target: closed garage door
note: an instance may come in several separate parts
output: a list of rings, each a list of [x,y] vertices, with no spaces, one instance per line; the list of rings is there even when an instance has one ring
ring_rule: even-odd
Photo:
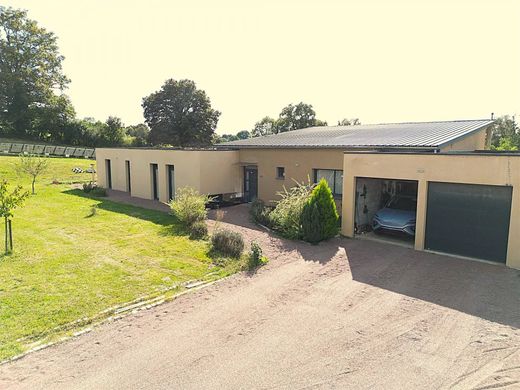
[[[511,207],[512,187],[502,186],[476,185],[430,182],[428,186],[428,196],[425,247],[427,249],[505,263],[506,259]]]

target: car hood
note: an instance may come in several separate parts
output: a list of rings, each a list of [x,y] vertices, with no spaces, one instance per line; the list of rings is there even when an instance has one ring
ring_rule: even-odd
[[[400,210],[387,208],[383,208],[376,213],[375,216],[378,219],[383,223],[388,223],[392,225],[398,226],[402,226],[406,225],[409,221],[414,220],[415,223],[416,214],[414,211]]]

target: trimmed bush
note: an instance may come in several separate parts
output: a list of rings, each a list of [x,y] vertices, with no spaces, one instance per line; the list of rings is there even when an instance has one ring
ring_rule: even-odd
[[[203,239],[207,237],[208,235],[208,229],[206,223],[203,221],[197,221],[190,226],[190,238],[195,240],[198,239]]]
[[[198,191],[190,187],[185,187],[177,190],[175,198],[169,203],[172,213],[185,227],[189,228],[197,222],[204,221],[207,217],[206,204],[212,199],[205,195],[201,195]]]
[[[316,203],[305,206],[302,215],[302,223],[303,237],[305,241],[315,244],[322,240],[322,224],[321,217],[318,210]]]
[[[331,238],[337,235],[339,230],[339,216],[337,212],[336,205],[331,191],[326,181],[323,178],[315,187],[312,192],[310,197],[306,203],[302,215],[302,227],[304,240],[312,243],[316,243],[323,240]]]
[[[244,246],[244,242],[241,234],[239,233],[224,229],[217,230],[212,236],[211,241],[212,249],[217,252],[223,255],[235,258],[239,258],[243,252]]]

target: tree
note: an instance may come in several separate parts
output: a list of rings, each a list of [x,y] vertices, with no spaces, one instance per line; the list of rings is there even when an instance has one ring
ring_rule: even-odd
[[[491,145],[493,149],[500,150],[517,150],[520,146],[520,132],[518,127],[515,122],[515,120],[507,115],[496,118],[492,128],[492,134]],[[498,149],[501,148],[505,148],[507,147],[512,147],[517,149]]]
[[[491,145],[491,149],[493,150],[500,151],[518,151],[518,147],[513,141],[511,137],[504,137],[499,140],[499,146]]]
[[[246,130],[242,130],[242,131],[237,132],[236,137],[239,139],[246,139],[251,138],[251,136],[250,132]]]
[[[34,125],[45,115],[55,111],[60,105],[56,103],[56,96],[55,91],[63,92],[69,82],[62,70],[62,62],[64,57],[59,54],[56,36],[38,25],[35,21],[28,19],[26,11],[0,6],[0,124],[4,129],[4,133],[25,137],[32,136]]]
[[[204,91],[196,88],[196,84],[190,80],[178,80],[169,79],[163,85],[160,90],[151,94],[143,99],[144,116],[147,124],[150,128],[150,141],[154,144],[171,144],[177,146],[202,146],[211,144],[218,121],[220,112],[212,108],[210,100]]]
[[[222,143],[226,142],[235,141],[239,139],[236,135],[230,134],[224,134],[220,136],[216,135],[217,140],[216,143]]]
[[[99,141],[102,146],[118,146],[123,144],[126,135],[125,131],[124,126],[120,118],[110,116],[106,121],[104,126],[99,127],[100,132],[99,135],[100,141]]]
[[[16,169],[19,174],[28,174],[31,178],[32,194],[35,195],[35,183],[38,177],[48,169],[49,162],[49,158],[31,154],[24,155],[20,153],[18,161],[15,166]]]
[[[347,119],[349,118],[345,118],[340,121],[338,121],[338,126],[347,126],[360,125],[361,123],[359,119],[360,118],[355,118]]]
[[[127,135],[133,138],[132,143],[133,146],[146,146],[148,143],[148,141],[150,130],[146,124],[142,123],[140,124],[131,126],[127,126],[125,130]]]
[[[334,237],[339,232],[339,216],[337,212],[336,205],[331,191],[325,179],[321,179],[319,183],[314,188],[309,199],[305,205],[302,214],[302,227],[304,239],[312,243],[316,243],[320,241]]]
[[[28,192],[23,190],[21,186],[15,187],[13,191],[9,192],[7,180],[3,180],[0,184],[0,217],[3,217],[5,222],[5,254],[7,255],[13,247],[12,234],[11,221],[14,209],[22,205],[23,201],[27,198]]]
[[[312,106],[312,105],[301,102],[295,105],[290,104],[282,109],[278,119],[275,124],[275,133],[290,131],[300,129],[316,126],[327,126],[326,122],[316,119],[316,114]]]
[[[260,121],[256,122],[251,132],[252,137],[266,136],[267,135],[275,134],[275,126],[276,120],[270,117],[267,116],[263,118]]]

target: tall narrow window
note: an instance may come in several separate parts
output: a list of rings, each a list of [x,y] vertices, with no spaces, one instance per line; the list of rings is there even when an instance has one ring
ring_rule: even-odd
[[[280,180],[281,180],[285,179],[285,168],[283,167],[277,167],[276,170],[276,178]]]
[[[112,189],[112,178],[111,165],[111,161],[110,159],[106,159],[105,161],[106,179],[106,184],[108,189]]]
[[[175,198],[175,182],[174,169],[174,165],[166,165],[167,171],[168,194],[168,200],[171,200]]]
[[[157,200],[159,200],[158,179],[158,164],[152,163],[151,165],[150,163],[151,170],[151,174],[152,194],[152,199]]]
[[[126,180],[126,188],[128,193],[131,193],[131,178],[130,165],[130,161],[126,160],[125,162]]]

